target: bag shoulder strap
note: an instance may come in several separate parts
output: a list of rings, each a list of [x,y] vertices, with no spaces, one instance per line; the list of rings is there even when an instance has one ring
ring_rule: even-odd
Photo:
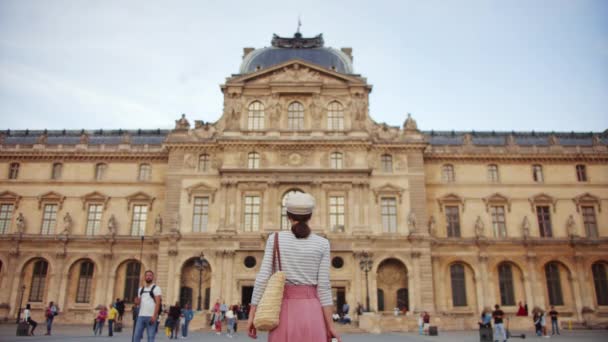
[[[150,290],[150,297],[151,295],[152,299],[156,299],[154,297],[154,294],[153,293],[156,287],[156,284],[155,286],[154,284]]]
[[[278,262],[278,271],[282,271],[282,268],[280,256],[279,237],[279,232],[275,232],[274,235],[273,257],[272,268],[272,273],[276,273],[277,269],[276,263]]]

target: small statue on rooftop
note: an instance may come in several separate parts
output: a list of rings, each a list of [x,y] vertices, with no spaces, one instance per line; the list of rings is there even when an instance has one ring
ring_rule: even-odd
[[[184,114],[183,113],[180,119],[175,121],[176,123],[175,129],[188,129],[190,128],[190,124],[186,118],[186,115]]]
[[[418,131],[418,129],[416,121],[412,118],[411,113],[407,113],[407,117],[404,123],[403,127],[405,131]]]

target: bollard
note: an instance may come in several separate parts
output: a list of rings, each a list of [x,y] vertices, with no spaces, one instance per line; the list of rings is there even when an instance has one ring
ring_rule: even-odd
[[[570,319],[568,322],[568,330],[572,331],[570,330],[572,330],[572,322]]]

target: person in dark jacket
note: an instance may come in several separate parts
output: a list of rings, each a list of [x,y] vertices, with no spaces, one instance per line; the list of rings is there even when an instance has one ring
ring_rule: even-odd
[[[175,305],[170,307],[169,311],[168,318],[170,321],[169,327],[171,331],[171,334],[170,339],[178,339],[181,311],[181,307],[179,306],[179,302],[176,302]]]

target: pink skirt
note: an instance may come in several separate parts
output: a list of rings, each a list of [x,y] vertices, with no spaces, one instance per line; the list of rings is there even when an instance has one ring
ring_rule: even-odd
[[[279,325],[269,333],[268,342],[327,342],[326,328],[323,312],[318,296],[316,286],[301,285],[297,286],[291,285],[286,285],[284,291],[281,309]]]

